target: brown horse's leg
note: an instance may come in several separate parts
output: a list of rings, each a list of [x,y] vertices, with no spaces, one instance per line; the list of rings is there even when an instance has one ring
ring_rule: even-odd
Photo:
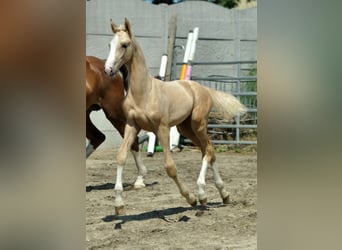
[[[105,140],[105,135],[97,129],[90,119],[90,112],[92,111],[87,111],[86,114],[86,136],[89,141],[89,144],[87,145],[86,152],[86,158],[88,158],[91,153]]]
[[[158,131],[157,134],[159,141],[163,147],[163,151],[165,159],[165,163],[166,171],[169,177],[171,177],[175,182],[178,187],[180,192],[182,196],[186,198],[187,201],[190,205],[195,206],[197,202],[195,196],[189,192],[189,191],[188,187],[179,180],[176,166],[171,156],[170,150],[169,139],[169,128],[166,126],[160,126]]]
[[[215,158],[214,148],[208,136],[207,131],[207,119],[203,119],[203,117],[207,117],[202,113],[197,111],[201,109],[194,109],[192,117],[191,126],[194,133],[200,142],[201,150],[203,155],[201,171],[197,182],[199,190],[199,194],[198,194],[201,205],[206,205],[207,200],[205,193],[205,178],[206,172],[208,167],[212,167],[214,175],[215,186],[218,190],[223,201],[226,205],[229,201],[229,193],[224,189],[224,185],[221,177],[219,173],[218,165],[215,164],[216,156]],[[209,113],[209,109],[207,112]]]

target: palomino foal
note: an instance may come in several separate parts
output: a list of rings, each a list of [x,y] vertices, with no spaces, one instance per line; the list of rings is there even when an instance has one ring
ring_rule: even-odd
[[[115,127],[122,137],[124,136],[124,130],[126,123],[126,118],[122,109],[122,105],[125,95],[124,82],[125,74],[120,71],[113,77],[108,77],[103,70],[105,62],[106,61],[92,56],[87,56],[86,59],[86,136],[89,142],[86,148],[86,157],[88,158],[91,153],[105,140],[105,135],[98,130],[92,122],[90,118],[90,114],[92,111],[102,109],[110,122]],[[140,158],[138,141],[137,137],[131,147],[131,151],[138,170],[138,176],[134,184],[134,188],[138,189],[144,187],[144,177],[147,171]]]
[[[111,22],[111,26],[114,36],[110,43],[110,51],[105,66],[105,72],[109,75],[114,75],[124,63],[128,68],[129,74],[129,87],[127,96],[123,104],[123,109],[126,115],[127,123],[125,130],[124,139],[117,156],[117,175],[115,189],[115,210],[117,215],[123,213],[124,205],[122,197],[123,188],[122,183],[122,176],[127,154],[137,134],[142,129],[154,132],[158,137],[163,148],[167,174],[174,180],[182,196],[184,196],[190,205],[195,206],[197,202],[195,195],[189,192],[188,187],[178,178],[176,166],[171,156],[169,142],[169,130],[171,126],[176,126],[181,134],[190,139],[202,150],[202,167],[197,181],[198,187],[198,198],[201,205],[206,205],[207,199],[205,192],[205,176],[209,166],[213,169],[215,184],[224,203],[229,203],[229,194],[225,189],[215,159],[214,148],[207,135],[207,120],[212,107],[222,110],[231,117],[244,112],[245,108],[236,98],[231,95],[209,89],[193,81],[180,80],[169,82],[163,82],[150,76],[141,47],[133,35],[129,21],[125,19],[124,25],[118,26]]]

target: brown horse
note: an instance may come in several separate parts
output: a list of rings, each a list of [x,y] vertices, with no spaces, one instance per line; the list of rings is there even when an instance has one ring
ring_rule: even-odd
[[[171,82],[163,82],[150,76],[141,47],[133,35],[129,21],[125,19],[124,25],[117,26],[113,22],[111,25],[114,36],[110,43],[111,48],[105,66],[105,72],[109,75],[114,75],[122,65],[126,65],[129,73],[129,87],[127,96],[122,105],[127,118],[124,139],[117,156],[117,176],[115,188],[115,207],[117,215],[123,213],[124,205],[122,197],[123,188],[122,183],[122,174],[128,151],[137,135],[141,129],[154,132],[158,137],[163,149],[167,174],[174,180],[180,192],[191,206],[195,206],[197,202],[195,195],[189,192],[188,187],[178,178],[176,166],[171,156],[169,142],[169,130],[171,126],[176,126],[181,134],[190,139],[202,150],[202,167],[197,181],[198,187],[198,198],[201,205],[206,205],[207,199],[205,192],[205,177],[208,166],[213,169],[215,184],[224,203],[229,203],[229,193],[224,189],[224,185],[219,173],[218,165],[215,164],[214,148],[207,134],[207,120],[212,107],[224,111],[226,115],[232,117],[240,113],[244,113],[246,109],[234,96],[204,87],[194,81],[186,80],[179,80]]]
[[[120,134],[123,138],[126,122],[125,115],[122,108],[122,104],[125,97],[125,83],[124,79],[127,75],[127,71],[125,67],[112,77],[108,77],[103,71],[105,60],[100,59],[92,56],[87,56],[86,59],[86,136],[89,142],[86,148],[86,158],[105,140],[105,135],[97,129],[90,119],[90,113],[95,110],[103,110],[107,118]],[[131,146],[131,150],[138,170],[138,177],[133,187],[137,188],[145,187],[143,179],[147,171],[140,158],[138,150],[139,150],[137,137],[136,135]]]

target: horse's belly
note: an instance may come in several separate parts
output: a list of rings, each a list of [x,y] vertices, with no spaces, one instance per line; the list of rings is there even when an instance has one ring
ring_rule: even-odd
[[[193,104],[192,106],[193,103],[189,101],[188,102],[184,101],[185,102],[178,102],[171,106],[170,112],[169,115],[169,122],[170,126],[174,126],[179,124],[185,120],[185,119],[191,115]]]

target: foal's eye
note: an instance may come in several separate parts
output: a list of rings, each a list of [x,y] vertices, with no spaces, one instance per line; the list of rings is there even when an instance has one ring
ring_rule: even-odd
[[[127,43],[123,44],[122,43],[122,48],[126,48],[125,49],[127,48],[129,44],[125,44]]]

